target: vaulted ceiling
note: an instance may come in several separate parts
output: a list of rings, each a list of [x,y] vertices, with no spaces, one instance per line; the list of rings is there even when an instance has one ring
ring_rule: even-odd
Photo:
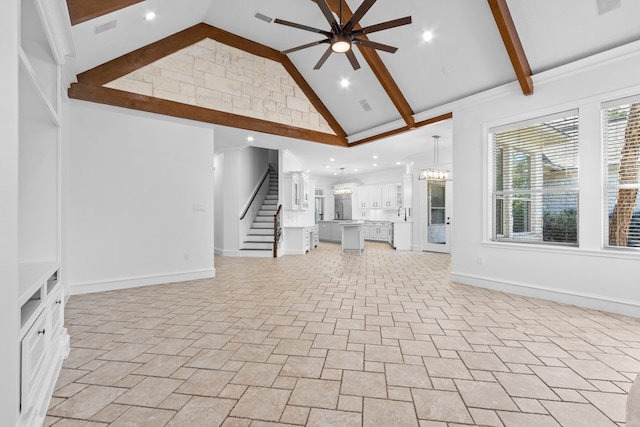
[[[68,64],[79,79],[70,89],[70,97],[183,117],[270,134],[341,146],[365,143],[450,118],[451,103],[492,88],[509,85],[522,96],[535,96],[535,76],[545,71],[639,39],[640,29],[634,17],[640,16],[640,2],[619,0],[448,0],[378,0],[359,22],[365,26],[411,15],[412,24],[370,34],[370,40],[398,47],[395,54],[357,47],[353,49],[361,68],[355,72],[343,54],[332,54],[319,70],[312,69],[328,46],[320,45],[284,55],[280,51],[322,39],[321,35],[274,23],[265,18],[278,18],[326,30],[329,26],[317,3],[311,0],[67,0],[77,54]],[[151,75],[157,61],[175,55],[205,39],[247,52],[249,62],[265,60],[280,64],[296,96],[307,121],[315,121],[313,114],[318,113],[327,125],[308,126],[295,118],[287,122],[277,120],[267,111],[260,114],[216,107],[217,103],[199,104],[195,95],[190,104],[182,98],[157,96],[157,87],[129,91],[127,85],[105,87],[108,83],[127,75],[143,82],[152,78],[134,74],[145,66]],[[343,4],[344,21],[360,6],[362,0],[345,0]],[[271,108],[287,115],[291,105],[270,104]],[[216,67],[220,57],[213,48],[210,67]],[[264,75],[256,76],[252,85],[264,87]],[[337,13],[340,0],[327,0],[328,5]],[[429,42],[422,38],[427,30],[434,36]],[[144,15],[155,11],[155,19],[146,21]],[[197,93],[197,81],[194,88],[184,89],[185,93]],[[339,83],[346,79],[351,84],[345,88]],[[272,92],[259,101],[271,100]]]

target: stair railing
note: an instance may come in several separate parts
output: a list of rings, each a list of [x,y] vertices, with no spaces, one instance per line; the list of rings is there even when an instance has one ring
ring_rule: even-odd
[[[260,182],[260,183],[255,189],[250,200],[249,201],[245,209],[241,215],[239,220],[243,220],[250,209],[252,205],[262,186],[268,177],[271,171],[271,166],[269,165]]]
[[[273,243],[273,257],[277,257],[278,244],[281,238],[282,233],[281,222],[281,215],[282,205],[279,206],[274,217],[274,223],[273,234],[274,238]]]

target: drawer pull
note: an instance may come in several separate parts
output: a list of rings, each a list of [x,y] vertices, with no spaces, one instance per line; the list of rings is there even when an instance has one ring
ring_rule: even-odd
[[[42,330],[38,330],[37,333],[38,335],[42,334],[43,336],[45,333],[45,329],[43,328]]]
[[[62,302],[62,300],[59,300],[55,301],[55,304],[61,304]]]

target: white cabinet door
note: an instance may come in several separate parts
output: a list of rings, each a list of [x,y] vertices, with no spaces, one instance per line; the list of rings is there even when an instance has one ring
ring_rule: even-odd
[[[33,396],[41,379],[47,358],[47,351],[49,347],[48,339],[51,333],[48,321],[46,309],[35,322],[31,328],[25,335],[21,343],[22,362],[21,367],[22,387],[21,400],[23,407],[23,411],[27,410],[31,405]]]
[[[309,195],[309,176],[304,173],[300,173],[301,186],[300,184],[301,194],[300,196],[301,200],[301,209],[305,210],[309,209],[310,204]]]
[[[369,187],[361,187],[359,188],[358,189],[358,206],[363,209],[370,208],[370,191]]]
[[[382,208],[389,209],[395,209],[397,206],[397,190],[396,185],[386,185],[381,188],[382,192]]]
[[[384,225],[386,226],[379,226],[378,229],[379,230],[378,235],[379,240],[383,241],[387,241],[389,236],[389,231],[388,226]]]
[[[382,198],[382,188],[380,187],[370,187],[370,208],[378,208],[378,209],[383,207]]]

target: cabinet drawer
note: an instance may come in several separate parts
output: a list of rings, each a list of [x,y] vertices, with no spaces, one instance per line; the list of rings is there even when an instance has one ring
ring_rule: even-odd
[[[49,332],[48,317],[45,309],[30,329],[25,335],[21,342],[21,380],[22,390],[21,395],[22,411],[28,409],[33,392],[37,390],[39,382],[41,378],[45,364],[48,348]]]
[[[64,316],[64,291],[62,287],[55,292],[50,296],[49,303],[49,310],[51,318],[51,324],[52,334],[56,334],[63,328]]]

